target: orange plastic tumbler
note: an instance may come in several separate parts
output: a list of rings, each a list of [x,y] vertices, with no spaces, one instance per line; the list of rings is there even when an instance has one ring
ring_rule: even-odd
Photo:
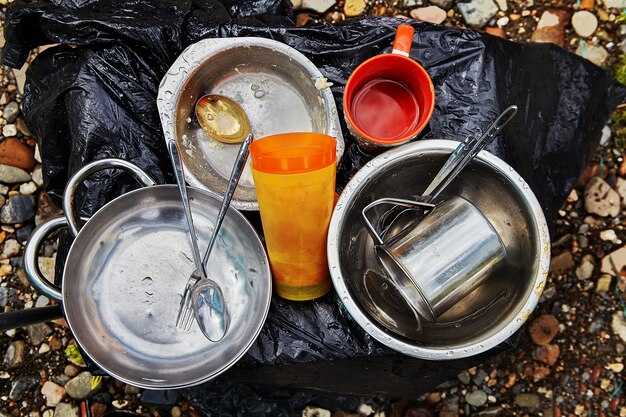
[[[251,166],[268,253],[272,271],[275,291],[280,297],[298,301],[315,299],[327,293],[332,285],[329,275],[326,253],[326,239],[334,201],[336,166],[336,142],[334,138],[320,133],[303,132],[272,135],[254,141],[250,146]]]

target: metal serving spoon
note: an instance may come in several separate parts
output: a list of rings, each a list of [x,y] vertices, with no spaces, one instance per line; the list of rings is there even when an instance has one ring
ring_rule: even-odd
[[[239,143],[243,141],[251,130],[247,116],[243,109],[235,102],[227,97],[219,95],[205,95],[198,100],[195,107],[195,113],[199,123],[203,129],[211,138],[224,143]]]
[[[206,265],[217,237],[247,159],[250,145],[253,139],[246,113],[237,103],[227,97],[214,95],[202,97],[197,103],[196,112],[202,107],[201,112],[206,110],[205,114],[218,114],[226,111],[236,122],[237,130],[227,123],[225,130],[221,130],[224,126],[209,123],[205,131],[214,139],[222,142],[237,143],[240,136],[243,140],[234,164],[224,198],[217,217],[210,240],[201,263]],[[228,319],[228,315],[221,315],[214,307],[220,300],[220,295],[215,287],[211,285],[212,281],[207,277],[196,282],[193,286],[191,293],[192,307],[197,321],[203,333],[207,334],[206,330],[213,329],[219,326],[224,318]],[[228,321],[222,324],[227,328]]]

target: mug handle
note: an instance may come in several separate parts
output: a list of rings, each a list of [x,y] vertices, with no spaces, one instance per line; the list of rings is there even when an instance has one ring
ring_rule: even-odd
[[[414,29],[412,26],[405,24],[400,24],[397,28],[396,34],[394,40],[392,52],[394,54],[398,54],[403,56],[408,57],[410,52],[412,43],[413,41]]]
[[[410,208],[423,208],[434,209],[435,204],[403,199],[391,198],[381,198],[367,205],[362,211],[362,215],[367,231],[374,240],[377,245],[383,245],[384,241],[370,221],[367,214],[371,209],[379,205],[386,204]]]
[[[62,294],[61,289],[48,281],[41,272],[38,263],[38,255],[41,244],[51,233],[62,228],[67,227],[68,223],[67,219],[63,216],[59,216],[46,221],[38,226],[32,233],[24,250],[23,259],[24,270],[28,280],[33,287],[40,293],[58,302],[62,302]]]
[[[78,187],[88,176],[95,172],[107,169],[119,168],[129,172],[143,186],[151,186],[156,185],[156,181],[148,174],[136,165],[130,162],[116,158],[107,158],[91,162],[84,166],[71,177],[65,189],[63,200],[63,209],[67,218],[68,227],[74,237],[76,236],[82,226],[82,222],[75,213],[75,206],[74,202]]]

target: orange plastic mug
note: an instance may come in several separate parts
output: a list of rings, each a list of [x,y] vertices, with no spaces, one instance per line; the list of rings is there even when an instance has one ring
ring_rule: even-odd
[[[271,266],[275,291],[281,297],[292,300],[308,300],[317,298],[327,293],[332,285],[329,274],[326,253],[326,239],[335,197],[336,153],[336,140],[328,135],[307,132],[272,135],[254,141],[250,146],[251,166],[268,254]]]
[[[349,78],[344,90],[344,114],[348,128],[359,144],[367,150],[377,152],[405,143],[417,136],[429,122],[434,108],[434,86],[426,70],[418,63],[409,57],[414,31],[410,25],[400,24],[396,33],[392,53],[379,55],[369,59],[357,67]]]

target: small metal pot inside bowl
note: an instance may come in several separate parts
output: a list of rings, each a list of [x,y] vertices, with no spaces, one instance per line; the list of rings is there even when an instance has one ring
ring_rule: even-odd
[[[186,178],[190,185],[206,190],[215,195],[224,196],[233,163],[239,148],[239,144],[223,144],[209,138],[197,122],[194,110],[198,99],[205,94],[218,94],[227,96],[239,103],[246,112],[255,138],[281,133],[296,132],[315,132],[324,133],[335,138],[337,142],[337,160],[342,159],[344,144],[334,99],[330,90],[325,85],[321,71],[303,55],[293,48],[276,41],[260,38],[228,38],[224,39],[206,39],[188,47],[174,63],[162,81],[159,90],[157,103],[166,140],[175,139],[181,147]],[[249,165],[244,170],[231,204],[239,210],[258,210],[258,204]]]
[[[420,196],[458,143],[453,141],[427,140],[399,147],[377,157],[360,170],[347,185],[336,206],[329,226],[328,259],[333,283],[342,301],[354,319],[377,340],[391,348],[412,356],[427,359],[451,359],[476,355],[502,342],[517,331],[535,307],[543,289],[549,266],[550,246],[547,225],[540,205],[524,180],[506,163],[488,152],[481,151],[471,163],[446,189],[440,197],[445,200],[455,196],[463,197],[478,208],[498,233],[507,252],[500,267],[487,277],[481,285],[447,311],[433,323],[423,322],[420,332],[415,313],[388,282],[375,252],[374,242],[360,218],[363,208],[377,199],[388,197],[413,200]]]

